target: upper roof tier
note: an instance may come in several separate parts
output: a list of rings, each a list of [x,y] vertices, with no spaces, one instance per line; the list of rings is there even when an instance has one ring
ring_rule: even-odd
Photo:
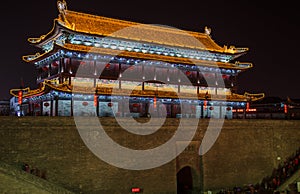
[[[229,62],[220,62],[196,59],[192,59],[181,57],[158,55],[146,53],[140,53],[136,52],[124,51],[120,52],[116,50],[112,50],[108,48],[95,48],[91,49],[89,46],[81,45],[76,45],[68,43],[61,45],[55,43],[52,49],[48,52],[42,53],[44,54],[37,53],[34,55],[27,55],[22,57],[25,62],[35,63],[37,65],[39,61],[43,62],[49,60],[53,60],[57,58],[57,56],[64,56],[63,52],[71,51],[83,53],[97,54],[102,53],[100,54],[115,56],[133,58],[138,59],[142,58],[147,60],[162,61],[169,63],[173,63],[186,64],[192,65],[216,67],[216,66],[228,69],[246,70],[253,67],[252,63],[243,62],[241,63],[237,61],[233,63]]]
[[[116,19],[93,15],[67,10],[65,1],[62,2],[58,1],[59,17],[54,20],[54,25],[52,29],[49,33],[38,38],[29,38],[28,41],[38,46],[41,46],[50,40],[55,38],[58,33],[57,27],[66,29],[66,30],[71,32],[88,34],[94,36],[119,38],[127,40],[136,41],[175,47],[192,48],[190,49],[205,50],[215,52],[233,54],[238,54],[246,52],[249,48],[236,48],[233,46],[228,47],[226,46],[222,47],[215,43],[210,36],[210,29],[205,28],[205,33],[179,30],[174,28],[164,26],[152,25],[148,25],[139,23]]]

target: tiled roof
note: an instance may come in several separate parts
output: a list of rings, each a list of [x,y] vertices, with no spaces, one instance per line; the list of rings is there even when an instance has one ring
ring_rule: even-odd
[[[71,26],[75,31],[80,32],[104,36],[109,36],[139,41],[151,42],[161,44],[173,46],[185,47],[209,50],[212,51],[223,52],[225,48],[223,48],[218,45],[211,39],[209,35],[202,33],[184,31],[168,27],[162,26],[149,25],[131,22],[104,17],[97,16],[81,13],[66,10],[66,20]]]
[[[51,39],[51,34],[55,33],[55,25],[59,25],[71,31],[99,36],[107,36],[129,40],[143,42],[159,44],[167,46],[172,46],[211,51],[216,52],[233,54],[238,53],[242,53],[248,50],[248,48],[239,48],[231,47],[227,48],[227,46],[222,47],[217,44],[208,34],[196,32],[181,30],[165,26],[151,25],[144,24],[122,20],[76,12],[75,11],[65,10],[64,15],[60,14],[58,18],[54,20],[54,25],[52,29],[49,33],[38,38],[30,38],[28,39],[31,43],[38,44],[50,38]]]

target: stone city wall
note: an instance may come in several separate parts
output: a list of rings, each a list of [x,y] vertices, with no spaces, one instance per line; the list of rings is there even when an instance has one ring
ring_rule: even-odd
[[[202,158],[197,153],[209,121],[205,119],[201,120],[193,140],[183,153],[169,163],[153,169],[137,171],[121,169],[108,164],[95,156],[85,145],[78,132],[73,117],[44,117],[0,117],[0,160],[10,164],[26,163],[33,167],[41,169],[46,171],[46,179],[51,182],[77,193],[131,193],[131,187],[141,187],[144,193],[159,193],[164,194],[176,193],[176,173],[185,166],[190,166],[193,170],[193,185],[195,189],[204,191],[243,185],[260,181],[263,177],[271,174],[273,169],[300,146],[300,120],[225,120],[221,133],[213,147]],[[133,149],[147,149],[156,147],[163,144],[171,138],[177,129],[180,119],[167,119],[162,129],[150,135],[138,136],[123,130],[113,118],[99,118],[100,121],[106,132],[113,140],[126,147]],[[147,122],[147,118],[139,118],[138,122]],[[133,128],[138,126],[132,124]],[[185,129],[187,133],[191,130]],[[179,141],[175,144],[183,143]]]

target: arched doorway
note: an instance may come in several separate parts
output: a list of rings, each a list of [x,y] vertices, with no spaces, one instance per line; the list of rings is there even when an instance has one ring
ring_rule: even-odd
[[[192,171],[191,167],[187,166],[183,168],[177,173],[177,194],[192,194],[193,186],[193,180]]]

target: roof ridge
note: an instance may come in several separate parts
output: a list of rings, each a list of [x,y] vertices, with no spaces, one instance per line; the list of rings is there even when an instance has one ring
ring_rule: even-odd
[[[75,14],[83,17],[85,16],[89,17],[94,18],[100,21],[103,21],[103,19],[110,22],[118,24],[128,25],[143,26],[143,28],[157,29],[162,31],[185,35],[190,34],[195,35],[198,37],[208,37],[210,36],[204,33],[194,31],[186,30],[179,29],[174,27],[160,24],[147,24],[138,22],[134,22],[126,20],[119,19],[102,16],[90,14],[88,13],[79,12],[70,10],[66,10],[66,14],[70,13],[71,14]]]

